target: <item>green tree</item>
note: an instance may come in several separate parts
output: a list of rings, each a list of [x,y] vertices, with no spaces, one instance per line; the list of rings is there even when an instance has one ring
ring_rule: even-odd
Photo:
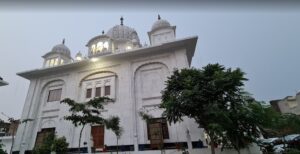
[[[20,121],[18,120],[13,119],[15,118],[10,118],[7,120],[11,123],[9,124],[14,126],[13,127],[12,134],[11,133],[12,137],[12,143],[10,151],[10,154],[12,154],[13,146],[14,146],[15,134],[17,130],[17,126],[18,126]]]
[[[300,132],[300,116],[295,114],[288,113],[282,114],[274,110],[270,105],[266,105],[266,103],[262,102],[260,103],[254,103],[248,104],[248,108],[250,108],[252,112],[251,116],[255,118],[257,120],[258,126],[264,138],[277,137],[283,137],[287,135],[294,134],[299,134]],[[287,153],[297,153],[297,150],[295,146],[290,146]],[[272,146],[274,146],[275,145],[270,145],[270,149],[269,147],[268,150],[273,150]],[[282,140],[285,142],[287,141]]]
[[[75,126],[75,127],[79,126],[83,126],[82,127],[80,131],[78,147],[78,151],[80,154],[80,146],[81,142],[82,132],[84,128],[87,124],[97,124],[104,125],[109,122],[109,119],[104,119],[101,114],[101,110],[105,109],[104,108],[103,104],[109,101],[111,101],[112,100],[106,97],[97,97],[93,99],[92,99],[87,102],[82,103],[78,103],[71,99],[67,98],[60,102],[66,104],[70,107],[69,111],[71,112],[71,115],[65,116],[65,119],[72,122]],[[113,119],[117,117],[112,118]]]
[[[245,147],[250,143],[254,141],[259,134],[259,131],[256,126],[256,121],[251,116],[249,109],[245,108],[245,104],[255,100],[249,98],[243,89],[244,83],[247,79],[244,76],[245,73],[238,68],[234,70],[225,68],[224,66],[217,64],[209,64],[201,69],[189,69],[175,70],[166,83],[166,87],[162,93],[162,103],[160,107],[164,109],[163,115],[167,118],[170,123],[173,122],[175,123],[181,121],[184,116],[194,119],[199,126],[203,128],[210,138],[211,152],[214,154],[215,150],[214,145],[220,142],[224,145],[231,145],[239,152],[241,148]]]
[[[272,137],[277,136],[277,132],[274,128],[274,126],[278,121],[279,116],[280,118],[280,113],[276,112],[270,105],[268,105],[264,102],[258,102],[254,103],[251,103],[247,104],[247,106],[251,111],[251,115],[255,120],[256,118],[257,125],[261,132],[264,137],[264,138],[268,138]]]
[[[114,133],[116,135],[117,141],[117,154],[118,154],[118,141],[120,138],[123,132],[123,128],[121,127],[120,126],[120,121],[119,117],[110,117],[109,119],[105,120],[105,124],[107,129],[111,129]]]
[[[12,144],[10,150],[9,154],[10,153],[11,154],[12,152],[12,151],[14,144],[14,140],[15,134],[17,127],[19,124],[19,120],[15,120],[14,118],[8,116],[2,112],[0,113],[9,119],[7,120],[11,123],[9,124],[10,126],[9,125],[10,129],[12,126],[13,130],[12,128],[12,133],[8,135],[11,135],[12,137]],[[5,124],[4,123],[4,121],[0,119],[0,127],[1,129],[1,125]]]
[[[250,103],[252,104],[248,104],[248,106],[251,110],[252,115],[251,116],[255,118],[257,120],[258,126],[262,132],[263,136],[266,138],[279,136],[280,137],[291,134],[298,133],[300,132],[300,116],[295,114],[289,113],[282,114],[274,110],[270,105],[266,105],[265,103]]]
[[[283,136],[296,133],[300,133],[300,119],[299,115],[294,114],[290,113],[284,113],[286,114],[281,114],[278,119],[276,123],[274,123],[273,130],[274,128],[277,132],[279,136]]]

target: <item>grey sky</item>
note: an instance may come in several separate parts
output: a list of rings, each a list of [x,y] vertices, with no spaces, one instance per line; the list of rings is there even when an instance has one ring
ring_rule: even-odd
[[[298,71],[300,52],[300,9],[284,10],[277,8],[264,10],[263,8],[257,9],[190,9],[192,10],[185,9],[180,11],[173,9],[164,10],[160,8],[157,10],[152,9],[146,10],[130,10],[106,9],[101,11],[96,9],[80,11],[72,10],[63,11],[60,9],[56,11],[50,9],[44,10],[40,9],[31,11],[27,9],[17,11],[5,9],[0,12],[0,74],[5,80],[9,82],[9,86],[0,87],[0,111],[14,117],[19,118],[23,107],[28,88],[29,81],[16,75],[16,73],[41,67],[43,62],[42,55],[51,50],[54,45],[61,43],[62,38],[66,38],[66,45],[71,49],[73,57],[79,50],[85,54],[87,53],[86,42],[91,38],[101,33],[102,30],[106,31],[115,25],[120,23],[119,19],[121,15],[125,18],[124,24],[136,29],[143,45],[145,41],[149,44],[147,33],[150,29],[152,25],[157,19],[157,14],[160,13],[162,18],[167,20],[173,25],[177,25],[177,38],[180,38],[197,35],[199,37],[195,54],[193,61],[192,66],[199,68],[209,63],[213,63],[217,62],[228,67],[239,67],[248,74],[245,76],[250,80],[246,82],[245,89],[254,95],[255,99],[267,101],[274,99],[282,98],[288,95],[295,95],[296,91],[300,90],[300,85],[298,81],[300,77],[300,72]]]

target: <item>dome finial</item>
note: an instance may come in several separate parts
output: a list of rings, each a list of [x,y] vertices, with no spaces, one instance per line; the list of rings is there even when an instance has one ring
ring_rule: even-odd
[[[158,20],[162,19],[161,18],[159,14],[158,15]]]
[[[63,38],[62,43],[63,44],[65,44],[65,38]]]
[[[123,21],[124,19],[122,15],[120,19],[121,23],[120,25],[123,25]]]

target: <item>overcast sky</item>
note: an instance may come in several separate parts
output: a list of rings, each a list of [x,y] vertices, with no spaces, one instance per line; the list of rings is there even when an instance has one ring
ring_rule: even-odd
[[[245,89],[251,93],[256,99],[266,101],[283,98],[288,95],[295,95],[300,89],[300,73],[299,69],[300,47],[300,7],[287,6],[283,9],[279,6],[270,7],[252,6],[240,5],[228,7],[210,5],[206,7],[200,7],[190,6],[183,9],[177,5],[153,8],[147,7],[112,7],[118,3],[114,3],[107,7],[91,7],[90,11],[86,5],[83,9],[61,6],[57,6],[57,9],[46,8],[36,6],[32,9],[26,6],[19,5],[17,9],[5,8],[0,10],[0,76],[9,82],[8,86],[0,87],[0,112],[16,118],[20,118],[28,88],[29,81],[16,75],[16,73],[42,67],[43,61],[41,56],[50,51],[53,46],[60,43],[65,38],[66,44],[71,50],[73,57],[79,51],[87,55],[87,49],[85,45],[90,38],[100,34],[102,30],[107,31],[115,25],[120,23],[120,16],[124,17],[124,24],[134,28],[138,33],[142,44],[149,43],[147,33],[157,18],[158,13],[172,24],[177,26],[176,32],[177,38],[181,38],[198,35],[198,41],[192,64],[193,67],[199,68],[208,64],[217,62],[228,67],[239,67],[247,73],[246,77],[250,80],[246,82]]]

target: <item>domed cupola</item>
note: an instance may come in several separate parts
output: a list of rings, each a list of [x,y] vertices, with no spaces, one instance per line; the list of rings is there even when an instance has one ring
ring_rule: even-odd
[[[62,43],[54,46],[51,51],[47,53],[43,56],[41,56],[45,59],[44,62],[44,67],[51,67],[63,64],[68,63],[72,61],[70,49],[65,45],[65,39],[63,39]]]
[[[56,53],[64,55],[68,57],[71,57],[70,50],[64,43],[63,44],[59,44],[54,46],[51,51],[52,53]]]
[[[167,28],[171,27],[170,23],[166,20],[160,18],[159,14],[158,16],[158,20],[152,25],[151,31],[154,31],[160,29]]]
[[[140,43],[140,41],[137,32],[132,28],[124,25],[123,22],[124,18],[122,17],[119,19],[121,20],[121,24],[119,25],[117,25],[108,30],[107,34],[106,35],[110,37],[114,41],[115,45],[115,49],[116,51],[129,50],[133,48],[137,48],[141,46]]]
[[[104,31],[102,31],[102,34],[94,37],[88,41],[89,42],[85,45],[89,48],[88,56],[91,57],[98,56],[106,54],[109,54],[114,52],[114,43],[112,39],[109,36],[105,35]]]
[[[161,19],[160,15],[158,15],[158,20],[153,24],[150,32],[148,32],[148,34],[150,41],[151,45],[155,45],[171,41],[175,39],[176,26],[171,26],[171,25],[167,20]]]

